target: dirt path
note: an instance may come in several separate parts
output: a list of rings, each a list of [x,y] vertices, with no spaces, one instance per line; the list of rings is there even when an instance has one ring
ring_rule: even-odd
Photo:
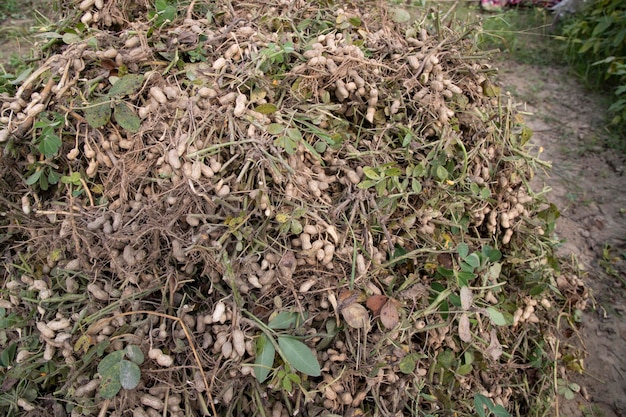
[[[582,348],[587,355],[584,361],[585,373],[572,379],[584,388],[572,401],[564,402],[561,397],[560,414],[567,417],[582,416],[602,416],[609,417],[626,415],[626,337],[624,281],[626,277],[626,218],[625,157],[620,151],[604,148],[606,134],[603,130],[603,111],[606,107],[601,96],[592,94],[563,68],[539,67],[504,62],[500,64],[500,81],[516,100],[525,103],[526,120],[535,133],[533,139],[535,145],[543,147],[542,159],[552,161],[553,171],[539,177],[537,183],[540,188],[544,183],[553,189],[550,199],[561,210],[561,217],[557,223],[557,235],[564,241],[559,255],[574,257],[586,272],[584,279],[591,291],[591,299],[579,325],[580,338],[575,335],[561,342]]]

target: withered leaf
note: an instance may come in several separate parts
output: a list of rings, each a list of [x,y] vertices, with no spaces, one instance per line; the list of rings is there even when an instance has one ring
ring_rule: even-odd
[[[453,264],[452,255],[448,253],[441,253],[437,255],[437,260],[440,265],[445,268],[449,270],[453,269]]]
[[[473,296],[472,292],[470,288],[466,286],[462,286],[464,287],[461,287],[460,294],[461,306],[463,310],[469,310],[471,307],[473,303]]]
[[[464,312],[459,319],[458,330],[459,336],[461,340],[467,343],[471,342],[472,338],[470,327],[469,316]]]
[[[369,327],[369,315],[365,307],[357,303],[353,303],[348,305],[341,309],[341,312],[344,319],[349,326],[356,329],[365,328]]]
[[[388,297],[384,295],[372,295],[367,299],[366,304],[367,308],[369,308],[375,316],[379,315],[383,307],[387,301]]]
[[[487,349],[487,353],[495,360],[498,360],[501,356],[503,352],[502,346],[499,342],[496,329],[492,329],[490,333],[490,343]]]
[[[380,318],[381,322],[387,329],[391,329],[395,327],[399,322],[399,314],[397,306],[395,301],[389,298],[382,308],[380,312]]]

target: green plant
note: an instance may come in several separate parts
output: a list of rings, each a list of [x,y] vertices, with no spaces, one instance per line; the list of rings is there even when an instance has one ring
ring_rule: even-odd
[[[270,73],[273,74],[279,74],[283,72],[287,69],[287,64],[290,55],[296,50],[293,42],[286,42],[280,45],[274,43],[270,43],[264,48],[259,51],[259,60],[257,65],[257,69],[266,74]]]
[[[0,21],[8,18],[19,11],[20,9],[19,4],[18,6],[17,0],[4,0],[0,5]]]
[[[565,24],[562,31],[563,38],[566,42],[567,46],[566,50],[569,61],[590,84],[603,86],[614,94],[614,99],[609,108],[609,112],[612,117],[611,124],[617,127],[622,134],[626,134],[626,4],[620,0],[596,0],[587,7],[584,12],[577,15]]]
[[[29,170],[29,174],[25,181],[26,185],[33,185],[37,184],[39,188],[43,191],[47,191],[51,185],[57,184],[61,176],[55,169],[54,167],[45,163],[36,162],[31,166]]]
[[[140,348],[134,345],[128,345],[124,350],[114,351],[105,356],[98,364],[98,372],[101,377],[99,394],[105,399],[112,398],[123,388],[129,390],[134,389],[140,383],[141,372],[139,366],[144,362],[144,355]]]
[[[576,393],[580,392],[580,386],[573,382],[569,382],[563,379],[559,378],[557,381],[557,393],[563,397],[568,400],[572,400]]]
[[[474,399],[474,404],[476,412],[479,417],[485,417],[491,415],[498,417],[510,417],[510,415],[506,409],[500,405],[495,405],[492,400],[485,396],[481,394],[475,394]],[[485,414],[485,409],[487,410],[487,414]]]
[[[84,110],[85,118],[92,128],[101,128],[109,122],[113,113],[116,122],[123,128],[132,133],[139,131],[141,121],[139,118],[122,98],[135,93],[141,88],[144,78],[142,74],[127,74],[121,78],[114,84],[106,95],[94,99]]]
[[[155,26],[159,28],[172,22],[176,19],[178,10],[177,9],[177,1],[159,0],[155,0],[155,10],[148,13],[149,19],[153,20]]]
[[[384,165],[376,167],[367,166],[363,167],[363,173],[366,178],[358,184],[358,188],[365,189],[374,187],[374,188],[379,196],[384,196],[389,192],[396,190],[402,190],[402,186],[399,181],[399,178],[402,172],[394,163],[389,163]]]
[[[265,381],[273,368],[276,351],[284,362],[284,368],[277,371],[276,378],[284,389],[291,392],[293,382],[300,385],[300,378],[292,370],[294,369],[310,376],[319,376],[321,372],[319,362],[308,346],[292,335],[278,333],[277,331],[297,328],[302,322],[304,318],[301,314],[293,312],[280,312],[265,325],[259,322],[262,332],[256,342],[256,358],[254,366],[255,377],[260,382]]]

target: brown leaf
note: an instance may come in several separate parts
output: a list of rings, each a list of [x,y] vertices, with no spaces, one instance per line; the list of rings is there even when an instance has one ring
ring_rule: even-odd
[[[366,300],[361,292],[348,290],[349,289],[345,289],[340,292],[338,297],[339,303],[339,308],[340,310],[346,306],[355,303],[359,303]]]
[[[461,340],[467,343],[470,343],[472,339],[470,328],[470,324],[468,316],[466,313],[463,313],[459,319],[458,330],[459,336]]]
[[[381,310],[387,301],[388,297],[384,295],[373,295],[368,298],[366,302],[366,306],[370,309],[375,316],[377,316],[380,314]]]
[[[391,329],[395,327],[399,322],[399,314],[397,306],[395,300],[389,299],[382,308],[380,312],[380,318],[381,322],[387,329]]]
[[[503,352],[502,347],[498,339],[496,329],[492,329],[490,335],[490,343],[487,349],[487,353],[495,360],[499,359]]]
[[[342,308],[341,312],[344,319],[349,326],[356,329],[365,328],[369,325],[369,315],[365,307],[360,304],[356,303],[352,303]]]
[[[437,260],[440,265],[445,268],[449,270],[453,269],[453,262],[452,255],[448,253],[441,253],[437,255]]]
[[[460,295],[461,305],[463,310],[469,310],[471,307],[473,303],[473,296],[472,292],[470,288],[466,286],[463,286],[460,291]]]

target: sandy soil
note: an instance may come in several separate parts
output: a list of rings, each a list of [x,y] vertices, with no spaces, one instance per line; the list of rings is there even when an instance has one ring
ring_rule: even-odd
[[[605,103],[602,96],[587,91],[581,83],[563,68],[539,67],[509,63],[500,63],[500,83],[521,105],[520,109],[529,113],[524,118],[535,133],[532,140],[536,146],[543,148],[542,159],[552,162],[552,172],[540,174],[536,181],[538,189],[545,184],[553,189],[549,198],[560,209],[561,217],[557,223],[557,235],[564,242],[559,250],[560,255],[574,259],[585,270],[584,279],[590,290],[591,301],[582,316],[578,331],[560,343],[574,346],[586,353],[583,374],[569,377],[583,388],[571,402],[560,398],[560,415],[568,417],[589,416],[617,417],[626,415],[626,323],[624,319],[626,304],[624,285],[626,274],[626,219],[625,156],[618,151],[605,148],[606,133],[603,127]]]

